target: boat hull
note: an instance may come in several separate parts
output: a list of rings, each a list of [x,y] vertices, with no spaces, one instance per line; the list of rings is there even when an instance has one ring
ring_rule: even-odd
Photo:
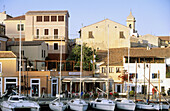
[[[155,110],[155,107],[154,109],[153,105],[142,104],[138,104],[137,102],[136,107],[138,109],[151,110]]]
[[[92,108],[106,111],[114,111],[115,107],[115,104],[106,104],[94,102],[91,102],[90,105]]]
[[[118,109],[130,111],[134,111],[135,109],[135,105],[136,107],[135,103],[127,103],[117,102],[116,106]]]
[[[56,111],[64,111],[66,109],[66,105],[58,105],[51,103],[50,102],[49,106],[51,110]]]
[[[76,104],[70,103],[68,107],[69,107],[69,109],[76,111],[86,111],[88,107],[88,105],[78,104]]]
[[[165,104],[158,105],[160,104],[155,104],[154,106],[155,110],[169,110],[169,105],[163,105]]]

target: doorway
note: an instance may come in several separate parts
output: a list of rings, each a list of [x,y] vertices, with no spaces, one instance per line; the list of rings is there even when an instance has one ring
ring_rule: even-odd
[[[31,97],[40,97],[40,79],[32,79],[30,80],[31,82],[31,91],[30,89],[31,93],[30,91]]]
[[[58,78],[52,78],[52,81],[51,88],[52,86],[51,90],[52,94],[50,95],[55,96],[56,96],[57,93],[58,95]]]

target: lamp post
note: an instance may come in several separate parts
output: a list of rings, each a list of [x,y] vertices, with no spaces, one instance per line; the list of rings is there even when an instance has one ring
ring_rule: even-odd
[[[28,64],[27,69],[27,98],[28,96],[28,70],[33,69],[33,66],[29,66]]]

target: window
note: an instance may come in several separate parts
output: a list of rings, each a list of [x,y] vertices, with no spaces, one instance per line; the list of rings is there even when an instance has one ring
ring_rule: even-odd
[[[46,55],[45,53],[45,49],[44,51],[44,59]]]
[[[121,73],[121,68],[120,67],[116,67],[116,73]]]
[[[102,73],[106,73],[106,67],[102,67]]]
[[[114,71],[114,67],[109,67],[109,73],[113,73]]]
[[[54,39],[58,39],[58,29],[54,29]]]
[[[64,16],[58,16],[58,21],[64,21]]]
[[[126,38],[124,36],[124,32],[122,31],[120,31],[119,34],[120,38]]]
[[[36,29],[36,35],[38,39],[39,37],[39,29]]]
[[[42,51],[42,59],[43,57],[43,49]]]
[[[42,16],[37,16],[36,18],[37,22],[42,22]]]
[[[21,50],[21,55],[24,56],[24,50]]]
[[[44,35],[49,35],[49,29],[44,29]]]
[[[58,50],[58,43],[54,43],[54,50]]]
[[[57,21],[57,16],[51,16],[51,21],[53,22]]]
[[[24,24],[21,24],[21,31],[24,31]],[[17,30],[20,31],[20,24],[17,25]]]
[[[93,31],[89,31],[89,38],[94,38],[92,32]]]
[[[129,77],[130,80],[135,78],[135,74],[137,79],[138,78],[138,74],[134,73],[128,73],[130,74]]]
[[[132,28],[131,25],[132,24],[129,24],[129,28]]]
[[[158,78],[158,74],[156,73],[152,73],[152,79],[157,79]]]
[[[49,22],[49,16],[44,16],[44,22]]]

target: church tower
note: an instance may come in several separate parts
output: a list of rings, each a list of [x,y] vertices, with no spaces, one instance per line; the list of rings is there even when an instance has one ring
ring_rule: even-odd
[[[127,23],[127,27],[128,27],[133,30],[133,34],[135,31],[135,23],[136,21],[134,15],[133,17],[131,10],[129,15],[130,16],[128,16],[126,21]]]

